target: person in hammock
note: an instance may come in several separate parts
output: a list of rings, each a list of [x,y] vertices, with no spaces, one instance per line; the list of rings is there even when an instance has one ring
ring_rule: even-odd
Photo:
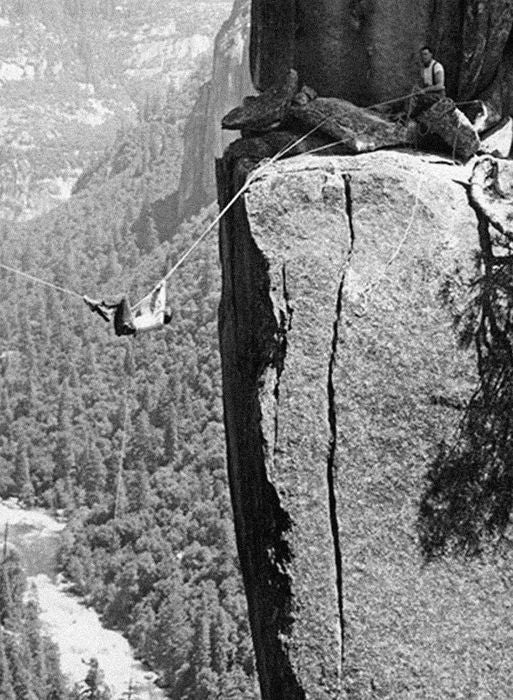
[[[167,295],[166,288],[166,282],[164,281],[132,309],[133,324],[137,332],[154,330],[170,323],[172,316],[171,310],[166,304],[166,299]]]
[[[171,321],[172,315],[170,309],[166,304],[166,284],[164,280],[155,290],[132,309],[124,296],[118,301],[110,303],[103,300],[95,300],[85,295],[83,299],[92,312],[98,313],[106,322],[113,322],[115,332],[117,336],[134,335],[141,331],[148,331],[160,328]]]

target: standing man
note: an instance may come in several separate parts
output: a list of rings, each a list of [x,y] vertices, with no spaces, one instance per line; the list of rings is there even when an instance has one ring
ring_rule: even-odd
[[[412,98],[410,116],[414,118],[445,96],[445,72],[442,64],[433,58],[433,54],[429,46],[425,46],[420,49],[421,67],[421,85],[418,89],[418,93]]]

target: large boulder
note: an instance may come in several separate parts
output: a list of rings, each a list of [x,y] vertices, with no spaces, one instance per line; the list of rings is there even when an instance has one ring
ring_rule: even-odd
[[[482,543],[479,557],[470,556],[485,531],[473,519],[473,484],[460,469],[459,480],[445,482],[441,445],[452,446],[478,382],[474,344],[462,345],[458,320],[479,296],[476,254],[481,252],[475,214],[469,205],[465,186],[469,172],[441,158],[384,152],[350,157],[301,156],[267,166],[223,220],[221,228],[223,291],[219,313],[229,474],[238,544],[263,699],[401,698],[508,697],[513,683],[509,652],[513,623],[510,613],[512,552],[508,545],[511,529],[503,500],[486,502],[485,511],[501,508],[501,536],[496,547]],[[241,144],[236,159],[229,153],[218,169],[222,205],[245,181],[252,162]],[[444,537],[440,540],[439,513],[443,514]],[[459,527],[461,511],[466,509],[463,530]]]
[[[443,98],[417,116],[417,121],[426,128],[428,133],[432,133],[439,136],[454,156],[465,162],[478,152],[481,146],[481,142],[477,131],[465,114],[455,107],[454,102],[448,98]]]
[[[223,129],[236,130],[267,131],[280,125],[297,91],[297,73],[292,68],[281,82],[269,88],[257,96],[248,96],[244,98],[242,105],[236,107],[223,117],[221,124]]]
[[[415,137],[415,132],[407,129],[401,125],[384,120],[378,115],[354,105],[348,101],[335,98],[316,98],[300,106],[291,105],[287,113],[289,123],[293,124],[299,133],[308,133],[312,131],[328,136],[332,144],[340,145],[342,153],[353,154],[367,152],[395,146],[413,145]]]

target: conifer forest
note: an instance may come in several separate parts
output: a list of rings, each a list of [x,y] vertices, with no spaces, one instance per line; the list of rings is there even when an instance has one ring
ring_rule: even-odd
[[[192,107],[200,81],[197,75],[172,103],[145,96],[136,121],[118,128],[114,139],[83,168],[68,199],[29,221],[0,219],[0,261],[65,290],[43,285],[4,269],[0,273],[0,498],[16,497],[24,507],[45,509],[68,522],[57,561],[73,591],[100,614],[103,624],[124,633],[138,658],[159,674],[161,686],[170,698],[244,700],[258,697],[245,599],[237,560],[226,473],[217,329],[220,276],[215,231],[168,283],[168,297],[173,315],[171,323],[161,330],[131,338],[117,338],[111,326],[89,310],[80,297],[115,298],[125,293],[132,303],[145,295],[214,218],[218,206],[212,203],[190,220],[177,224],[175,199],[183,148],[183,117]],[[23,700],[112,697],[99,681],[101,670],[92,661],[81,688],[69,687],[60,672],[57,649],[41,629],[37,608],[14,549],[6,544],[0,570],[0,697]]]

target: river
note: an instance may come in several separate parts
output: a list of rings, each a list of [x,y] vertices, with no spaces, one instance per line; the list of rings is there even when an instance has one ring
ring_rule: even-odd
[[[61,667],[71,686],[84,679],[88,669],[87,662],[90,658],[95,657],[104,673],[105,680],[112,693],[113,700],[129,697],[133,700],[162,700],[167,696],[155,685],[156,675],[144,668],[142,664],[134,659],[133,653],[126,639],[118,632],[104,628],[96,612],[67,590],[66,582],[56,573],[55,558],[65,524],[59,522],[43,511],[22,509],[14,500],[0,502],[0,532],[4,533],[7,524],[8,542],[16,547],[28,578],[28,588],[35,587],[41,611],[41,619],[45,632],[58,645],[61,659]]]

